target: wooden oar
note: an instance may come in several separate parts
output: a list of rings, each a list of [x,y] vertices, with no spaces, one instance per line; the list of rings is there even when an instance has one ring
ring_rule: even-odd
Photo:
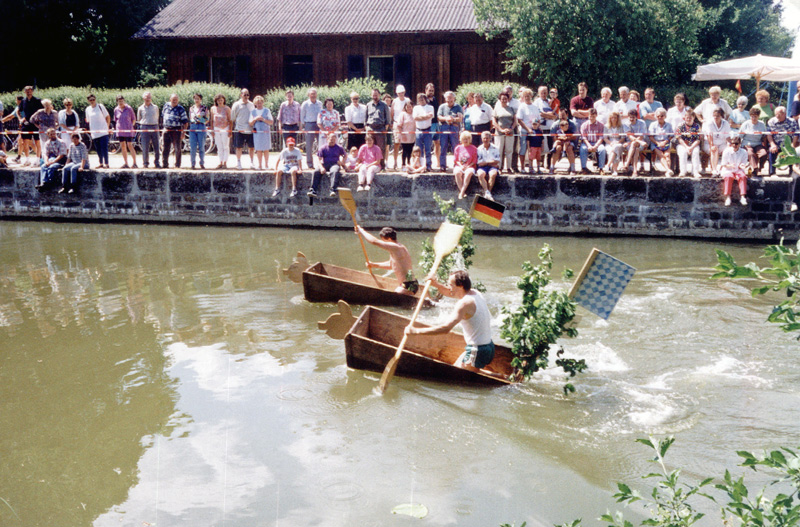
[[[343,188],[341,187],[337,189],[340,201],[343,206],[350,214],[353,221],[354,227],[358,227],[357,221],[355,215],[357,207],[351,191],[349,188]],[[363,239],[359,232],[357,233],[367,264],[369,260]],[[371,267],[368,267],[369,272],[374,280],[378,288],[382,288],[382,286],[375,275]]]
[[[435,236],[433,242],[433,247],[435,255],[434,262],[429,275],[434,276],[443,258],[452,252],[458,244],[461,238],[464,226],[448,223],[443,223],[440,227]],[[390,359],[385,368],[379,383],[378,389],[381,394],[384,392],[396,369],[408,336],[404,333],[403,337],[398,347],[394,356]],[[432,279],[427,279],[419,299],[408,326],[413,326],[424,302],[432,282]]]

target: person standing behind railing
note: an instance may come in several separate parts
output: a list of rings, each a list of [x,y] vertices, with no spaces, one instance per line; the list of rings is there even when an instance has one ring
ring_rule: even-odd
[[[195,103],[190,109],[189,115],[190,129],[189,135],[190,151],[190,159],[192,170],[195,166],[196,153],[199,151],[199,165],[201,169],[205,169],[204,163],[206,134],[209,115],[207,107],[202,102],[203,96],[199,93],[195,93],[193,97]]]
[[[317,117],[323,108],[322,104],[317,98],[317,89],[311,88],[307,91],[308,99],[301,104],[301,110],[300,115],[302,124],[305,131],[306,155],[306,164],[309,168],[313,166],[313,156],[315,151],[313,147],[314,142],[318,135],[319,127],[317,121]]]
[[[85,120],[91,133],[93,143],[99,159],[99,163],[98,168],[109,168],[109,156],[108,152],[110,123],[110,115],[104,105],[97,102],[94,94],[89,94],[87,98],[89,104],[85,111]]]
[[[132,168],[137,168],[135,149],[133,145],[133,140],[135,137],[134,125],[136,118],[134,111],[126,102],[122,95],[116,96],[117,106],[114,110],[114,116],[116,131],[116,136],[119,142],[124,162],[122,168],[128,168],[128,152],[132,157]]]
[[[73,135],[79,132],[80,126],[80,119],[77,111],[73,110],[73,101],[69,98],[65,98],[63,101],[64,108],[58,112],[58,127],[61,131],[61,140],[67,144],[71,144]]]
[[[140,129],[143,160],[143,168],[149,168],[149,154],[152,147],[154,155],[154,164],[156,169],[161,167],[160,163],[159,126],[159,109],[156,105],[152,104],[152,95],[149,91],[142,94],[143,104],[139,106],[137,113],[137,119]]]
[[[230,148],[230,140],[232,133],[231,109],[226,104],[226,100],[225,96],[221,94],[217,94],[214,99],[215,105],[211,110],[211,117],[217,151],[219,162],[217,169],[227,168],[227,162],[229,158]]]
[[[179,104],[179,99],[177,94],[173,93],[168,101],[162,109],[163,123],[165,129],[164,136],[164,148],[162,154],[162,164],[165,169],[168,168],[168,160],[171,147],[175,150],[175,168],[180,168],[181,163],[183,136],[189,120],[185,108]]]
[[[296,139],[297,134],[291,132],[297,132],[300,128],[301,122],[300,118],[301,112],[301,106],[294,98],[294,94],[292,90],[287,90],[285,93],[286,100],[281,103],[277,117],[277,125],[279,136],[279,144],[285,144],[285,140],[290,137]]]
[[[460,141],[459,136],[460,125],[463,115],[463,109],[455,102],[455,94],[451,91],[447,91],[444,95],[446,102],[439,106],[437,113],[437,119],[439,123],[440,140],[441,146],[439,160],[440,169],[443,173],[447,171],[447,154],[449,150],[454,153]]]

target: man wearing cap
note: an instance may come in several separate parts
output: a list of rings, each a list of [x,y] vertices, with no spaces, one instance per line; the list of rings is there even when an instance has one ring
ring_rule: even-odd
[[[397,160],[398,154],[401,148],[401,142],[399,128],[397,126],[401,117],[404,112],[405,104],[408,102],[414,102],[405,96],[406,90],[402,84],[398,84],[395,90],[397,95],[397,97],[392,101],[391,112],[393,123],[393,161],[393,165],[396,169],[398,167]]]
[[[373,89],[371,95],[371,100],[366,106],[367,110],[366,127],[367,131],[372,131],[375,143],[380,149],[382,153],[386,146],[386,139],[385,134],[392,125],[391,118],[391,111],[388,105],[381,100],[381,92],[377,89]]]
[[[302,103],[300,111],[300,119],[305,130],[306,154],[306,162],[309,167],[313,166],[313,152],[314,154],[313,144],[315,140],[319,135],[319,128],[317,122],[317,118],[323,107],[322,102],[317,99],[317,92],[315,88],[310,88],[307,93],[308,99]]]
[[[276,164],[275,177],[275,188],[272,197],[275,198],[279,196],[281,187],[281,179],[284,174],[291,176],[291,183],[292,189],[290,193],[290,198],[294,198],[298,193],[296,186],[298,176],[302,171],[302,151],[295,148],[295,139],[290,137],[286,139],[286,147],[280,153]]]

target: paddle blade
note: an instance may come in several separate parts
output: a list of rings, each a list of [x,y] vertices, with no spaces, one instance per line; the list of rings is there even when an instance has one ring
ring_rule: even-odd
[[[434,254],[437,258],[442,259],[453,251],[459,243],[464,229],[463,225],[454,224],[445,222],[441,225],[434,238],[433,243]]]
[[[353,197],[352,192],[349,188],[341,187],[337,189],[339,197],[341,203],[344,207],[351,215],[355,214],[357,208],[356,203]]]

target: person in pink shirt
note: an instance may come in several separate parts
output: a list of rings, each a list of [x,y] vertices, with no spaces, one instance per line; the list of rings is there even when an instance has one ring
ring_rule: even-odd
[[[128,168],[128,154],[132,155],[132,168],[137,168],[135,149],[133,143],[136,133],[134,129],[134,124],[136,120],[136,115],[132,108],[128,105],[122,95],[116,96],[117,106],[114,110],[115,129],[116,136],[119,142],[124,162],[122,168]]]
[[[464,130],[459,137],[460,143],[454,150],[454,176],[460,199],[465,196],[471,179],[475,172],[478,160],[477,149],[472,143],[472,136],[470,132]],[[481,180],[482,185],[485,185],[485,180]],[[484,188],[485,192],[488,189]]]
[[[359,184],[356,191],[369,191],[375,176],[381,169],[381,162],[383,158],[383,154],[380,147],[375,144],[374,136],[370,131],[365,138],[365,144],[361,146],[358,152],[358,180]]]

